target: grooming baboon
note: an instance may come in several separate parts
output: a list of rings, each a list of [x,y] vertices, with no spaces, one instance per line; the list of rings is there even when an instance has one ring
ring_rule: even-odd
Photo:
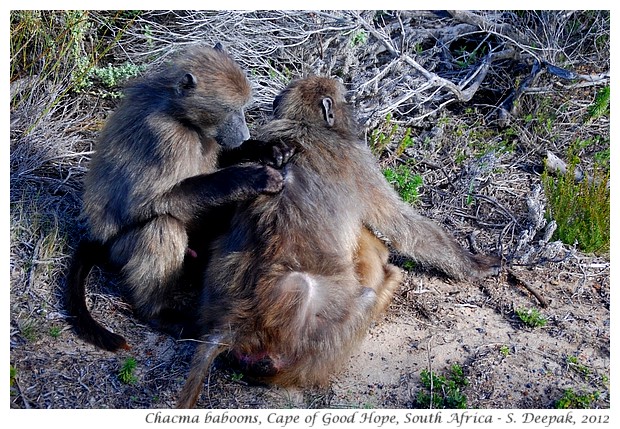
[[[272,167],[255,163],[227,166],[238,160],[258,157],[268,161],[272,154],[278,155],[272,164],[282,163],[282,153],[278,148],[255,142],[243,142],[250,137],[243,110],[251,99],[251,86],[244,73],[226,52],[217,44],[215,48],[201,47],[190,49],[171,64],[127,87],[123,101],[110,117],[101,133],[84,182],[83,212],[88,234],[77,247],[67,280],[67,307],[71,322],[84,338],[98,346],[111,351],[127,346],[123,337],[110,332],[91,317],[85,302],[85,281],[92,266],[106,261],[119,270],[136,313],[146,319],[164,318],[176,312],[170,295],[184,274],[185,255],[196,256],[196,252],[188,246],[190,233],[199,227],[201,240],[208,243],[212,230],[222,229],[208,214],[210,209],[265,193],[279,192],[283,184],[282,174]]]
[[[274,102],[274,119],[259,132],[258,138],[265,141],[280,140],[294,147],[295,154],[284,168],[285,186],[282,192],[239,204],[228,233],[214,242],[214,252],[206,273],[199,324],[204,330],[177,406],[184,409],[195,404],[213,359],[224,351],[257,379],[282,385],[313,385],[326,383],[331,373],[369,326],[370,318],[387,305],[400,279],[399,271],[387,263],[387,250],[367,229],[376,230],[389,239],[393,247],[417,261],[436,267],[455,278],[489,275],[498,271],[499,264],[496,258],[473,255],[462,249],[451,236],[429,219],[422,217],[400,198],[383,176],[368,147],[358,140],[355,119],[344,98],[344,90],[338,82],[327,78],[311,77],[291,83]]]

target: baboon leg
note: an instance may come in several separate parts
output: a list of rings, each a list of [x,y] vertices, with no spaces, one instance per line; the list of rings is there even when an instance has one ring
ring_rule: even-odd
[[[402,230],[403,234],[394,243],[396,248],[406,254],[412,256],[414,260],[423,264],[437,268],[455,279],[463,279],[468,277],[479,278],[498,274],[502,261],[496,257],[484,255],[475,255],[462,248],[458,243],[446,230],[431,220],[416,213],[402,202],[401,207]]]
[[[128,289],[135,311],[146,320],[159,317],[163,311],[175,307],[171,301],[171,293],[182,279],[184,260],[188,246],[188,239],[185,227],[177,220],[168,216],[161,216],[156,218],[139,228],[132,230],[116,240],[111,247],[111,261],[120,266],[124,281]]]
[[[263,326],[269,328],[287,326],[282,331],[290,336],[290,340],[293,341],[320,333],[328,334],[333,325],[337,325],[336,330],[348,334],[354,331],[358,324],[375,305],[376,295],[375,289],[361,285],[357,279],[350,275],[344,275],[336,277],[317,275],[304,272],[292,272],[283,276],[272,288],[257,292],[264,296],[259,308],[264,309],[263,319]],[[343,303],[348,301],[346,310],[341,307]]]
[[[403,278],[401,270],[397,267],[391,264],[387,264],[383,266],[384,272],[384,282],[382,283],[377,291],[377,298],[375,307],[373,311],[375,318],[385,311],[391,302],[395,291],[396,291],[402,282]]]
[[[278,342],[273,344],[264,344],[265,348],[257,351],[254,355],[246,356],[247,360],[254,363],[249,368],[252,374],[258,375],[265,367],[265,354],[269,357],[272,368],[276,369],[272,375],[258,378],[280,386],[303,385],[328,385],[330,375],[347,357],[359,338],[365,334],[370,319],[373,315],[378,296],[374,289],[362,286],[354,276],[349,274],[334,277],[317,275],[301,272],[293,272],[284,276],[273,290],[279,300],[275,305],[263,311],[263,327],[277,333]]]
[[[368,217],[365,221],[386,236],[396,250],[410,257],[416,262],[439,269],[451,277],[458,280],[470,277],[483,277],[491,275],[496,275],[499,271],[501,260],[495,257],[483,255],[474,255],[462,248],[454,238],[443,228],[430,219],[419,214],[409,205],[401,200],[378,170],[374,175],[369,175],[365,185],[369,194],[382,196],[382,203],[368,205]]]
[[[358,243],[358,247],[354,261],[356,274],[361,284],[374,290],[377,294],[375,307],[373,309],[374,318],[385,311],[392,299],[394,291],[398,288],[403,278],[401,270],[388,262],[389,255],[389,251],[386,245],[373,234],[365,228],[363,228]]]
[[[385,279],[384,265],[388,264],[389,252],[386,245],[383,243],[367,229],[363,228],[359,238],[354,261],[356,274],[361,284],[378,292]]]
[[[316,316],[327,303],[328,296],[323,289],[324,286],[320,284],[321,280],[312,275],[302,272],[291,272],[282,277],[271,289],[264,289],[261,294],[264,300],[261,306],[265,310],[264,321],[264,326],[268,328],[287,326],[287,331],[291,334],[291,340],[298,337],[314,327],[316,323]]]

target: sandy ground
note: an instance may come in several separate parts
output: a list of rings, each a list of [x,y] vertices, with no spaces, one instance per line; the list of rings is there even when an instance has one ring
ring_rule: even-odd
[[[427,273],[408,273],[388,311],[371,327],[367,336],[341,373],[335,375],[332,385],[325,389],[291,390],[246,384],[242,377],[218,362],[212,371],[198,403],[198,408],[424,408],[429,406],[416,400],[418,392],[426,390],[420,379],[424,369],[445,376],[452,365],[459,364],[469,384],[462,388],[467,408],[555,408],[567,388],[579,394],[596,394],[597,399],[589,403],[592,408],[609,408],[610,340],[610,321],[609,266],[603,261],[584,258],[557,267],[514,268],[513,272],[548,301],[548,307],[542,307],[534,295],[518,284],[508,281],[506,274],[474,283],[449,281]],[[188,370],[194,346],[191,342],[177,341],[136,321],[122,299],[107,292],[96,291],[91,295],[94,316],[128,338],[133,349],[115,354],[99,350],[81,340],[65,324],[58,338],[43,337],[34,341],[26,341],[13,329],[11,339],[11,362],[18,372],[11,390],[10,405],[15,408],[172,408]],[[528,328],[514,313],[519,308],[536,308],[548,320],[544,327]],[[122,384],[117,375],[125,359],[131,356],[137,360],[135,384]],[[60,315],[53,312],[48,316],[51,322]]]

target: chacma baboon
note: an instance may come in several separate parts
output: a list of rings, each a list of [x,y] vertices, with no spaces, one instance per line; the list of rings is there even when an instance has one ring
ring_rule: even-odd
[[[387,305],[401,276],[387,261],[387,250],[368,231],[378,231],[389,240],[394,248],[417,261],[431,265],[458,279],[497,273],[499,266],[498,258],[473,255],[464,250],[447,232],[403,202],[383,176],[368,147],[358,140],[354,115],[344,97],[344,88],[335,80],[318,76],[292,82],[274,102],[274,119],[259,132],[257,138],[265,141],[280,140],[294,147],[295,153],[284,168],[285,186],[281,193],[239,203],[228,233],[214,241],[214,250],[205,278],[199,324],[204,331],[194,357],[189,375],[177,404],[179,408],[194,407],[213,359],[224,351],[259,380],[282,385],[319,385],[327,382],[331,373],[369,326],[370,318]]]
[[[283,184],[282,174],[271,166],[254,163],[232,165],[235,161],[256,157],[268,161],[272,153],[280,157],[270,164],[282,163],[282,150],[255,142],[247,142],[249,131],[244,118],[244,109],[251,98],[251,86],[243,71],[219,45],[214,48],[198,46],[187,51],[171,64],[139,80],[126,88],[123,101],[109,118],[101,133],[84,182],[83,211],[88,234],[77,247],[67,280],[67,307],[71,322],[85,339],[102,348],[113,351],[127,345],[124,338],[107,330],[92,318],[85,303],[85,282],[92,266],[104,261],[119,269],[136,313],[149,320],[175,313],[170,294],[183,275],[185,255],[196,256],[195,251],[188,246],[190,231],[199,225],[201,239],[205,240],[210,230],[219,228],[206,217],[210,209],[265,193],[279,192]]]

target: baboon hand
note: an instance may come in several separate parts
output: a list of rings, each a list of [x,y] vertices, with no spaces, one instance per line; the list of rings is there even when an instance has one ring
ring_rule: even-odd
[[[295,148],[281,140],[270,142],[267,145],[271,145],[271,157],[265,160],[266,164],[275,168],[281,168],[288,162],[295,152]]]
[[[258,162],[264,165],[279,169],[286,165],[295,152],[294,146],[285,142],[280,139],[267,141],[250,139],[245,141],[240,147],[223,151],[219,158],[219,163],[220,167],[227,167],[239,164],[245,162]]]
[[[259,193],[274,194],[280,192],[284,185],[284,178],[281,172],[269,166],[257,166],[253,171],[251,179],[254,185],[254,189]]]

